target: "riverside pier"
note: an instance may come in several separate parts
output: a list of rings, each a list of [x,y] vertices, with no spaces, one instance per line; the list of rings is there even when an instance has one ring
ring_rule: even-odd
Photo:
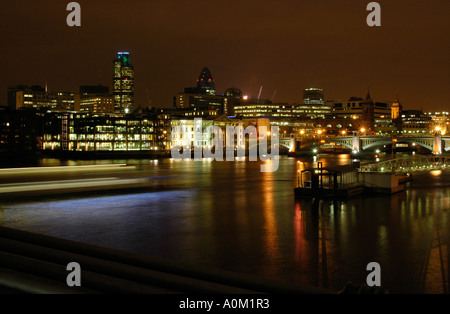
[[[297,170],[298,176],[298,186],[294,189],[295,197],[327,198],[331,197],[342,198],[355,196],[368,192],[373,193],[392,194],[400,192],[405,189],[405,183],[413,180],[413,173],[435,170],[445,170],[449,169],[449,156],[431,156],[429,157],[409,158],[390,160],[382,162],[361,164],[357,169],[351,166],[336,168],[326,168],[319,162],[315,168],[310,168],[302,170]]]

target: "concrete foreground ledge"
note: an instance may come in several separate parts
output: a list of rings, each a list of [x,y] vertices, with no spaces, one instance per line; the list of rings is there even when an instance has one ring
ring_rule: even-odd
[[[186,293],[203,294],[334,294],[338,292],[319,288],[299,285],[292,283],[272,280],[235,272],[209,268],[199,268],[170,260],[162,259],[139,254],[126,252],[24,231],[0,227],[0,291],[15,293],[48,294],[91,294],[95,293],[106,294],[182,294]],[[81,287],[68,287],[65,280],[70,272],[65,267],[71,262],[78,262],[81,267]]]

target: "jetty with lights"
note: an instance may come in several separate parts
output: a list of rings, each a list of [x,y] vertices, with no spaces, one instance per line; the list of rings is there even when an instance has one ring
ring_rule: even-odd
[[[450,170],[450,155],[444,155],[442,156],[411,157],[394,159],[381,162],[369,163],[361,163],[357,168],[349,166],[334,169],[323,167],[321,162],[317,163],[317,167],[301,170],[299,165],[297,171],[298,181],[298,185],[294,190],[296,197],[328,198],[348,197],[359,195],[365,192],[393,194],[405,190],[405,183],[412,181],[414,173],[430,171],[446,171]]]

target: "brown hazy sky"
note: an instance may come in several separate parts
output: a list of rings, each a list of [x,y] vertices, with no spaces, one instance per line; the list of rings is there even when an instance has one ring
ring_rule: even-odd
[[[450,0],[400,0],[378,1],[382,9],[382,27],[369,27],[366,23],[368,0],[278,0],[205,1],[201,0],[84,0],[80,1],[82,22],[82,27],[68,27],[66,5],[71,1],[53,0],[30,1],[16,0],[0,3],[0,31],[2,45],[0,51],[0,105],[6,105],[6,89],[10,84],[44,85],[47,80],[49,90],[77,91],[80,85],[104,84],[112,88],[112,61],[118,51],[129,51],[135,70],[136,102],[147,106],[147,90],[155,107],[168,107],[172,105],[172,98],[186,87],[193,86],[202,68],[208,65],[214,77],[218,94],[233,86],[241,89],[247,94],[256,96],[263,85],[262,97],[271,99],[276,90],[275,102],[300,102],[303,88],[320,87],[324,89],[326,99],[346,99],[352,96],[364,97],[369,86],[373,100],[392,100],[398,96],[405,108],[449,111],[450,74]]]

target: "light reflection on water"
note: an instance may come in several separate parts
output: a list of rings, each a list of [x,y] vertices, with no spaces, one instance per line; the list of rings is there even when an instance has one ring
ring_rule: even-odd
[[[106,195],[67,199],[51,199],[32,202],[1,204],[0,219],[2,225],[61,237],[108,247],[187,262],[199,266],[215,267],[309,285],[340,289],[349,281],[360,284],[365,283],[367,274],[366,267],[369,262],[378,262],[382,269],[382,284],[392,292],[407,293],[442,293],[444,284],[448,283],[450,183],[449,172],[417,174],[415,180],[407,185],[406,191],[393,195],[366,195],[345,201],[319,201],[314,204],[309,200],[294,200],[293,191],[297,181],[296,172],[298,159],[282,157],[278,171],[274,173],[260,173],[260,164],[245,161],[227,162],[206,162],[162,160],[158,161],[122,160],[114,162],[138,165],[143,175],[160,176],[173,175],[173,180],[167,183],[174,190],[124,195]],[[324,166],[343,165],[350,163],[348,154],[334,157],[318,157]],[[302,159],[302,167],[313,167],[312,159]],[[48,165],[62,165],[54,160],[42,162]]]

